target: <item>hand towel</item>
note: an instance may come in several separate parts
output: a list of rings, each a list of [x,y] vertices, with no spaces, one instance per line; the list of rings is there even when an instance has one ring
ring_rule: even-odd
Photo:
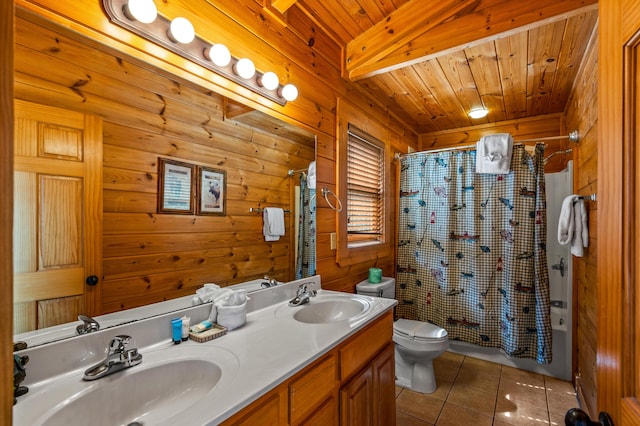
[[[268,207],[263,209],[263,220],[264,224],[263,229],[263,233],[266,241],[276,241],[285,234],[284,221],[284,213],[283,209],[279,208]]]
[[[578,195],[571,195],[566,197],[563,201],[560,214],[558,228],[558,242],[562,245],[570,245],[571,254],[577,257],[582,257],[584,254],[584,247],[588,247],[589,242],[587,216],[583,200]]]
[[[483,136],[476,146],[476,173],[493,174],[508,174],[510,171],[510,166],[513,149],[513,139],[511,135],[507,133],[496,133],[498,134]]]

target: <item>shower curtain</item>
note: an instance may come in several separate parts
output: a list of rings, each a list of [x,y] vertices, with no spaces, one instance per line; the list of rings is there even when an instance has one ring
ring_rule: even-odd
[[[310,189],[307,180],[306,175],[301,174],[300,179],[300,206],[299,223],[298,246],[298,252],[296,262],[296,279],[304,278],[315,275],[316,271],[316,189]]]
[[[543,157],[545,146],[537,144],[533,158],[521,145],[514,145],[510,174],[506,175],[475,174],[476,153],[474,149],[412,154],[403,158],[401,162],[398,229],[397,298],[399,302],[397,312],[400,317],[431,322],[447,330],[449,338],[485,346],[501,348],[507,356],[534,359],[543,364],[551,362],[551,334],[548,272],[546,262],[546,223]]]

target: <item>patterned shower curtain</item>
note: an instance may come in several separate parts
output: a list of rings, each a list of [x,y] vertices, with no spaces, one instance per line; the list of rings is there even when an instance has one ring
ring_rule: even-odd
[[[296,279],[312,276],[316,274],[316,189],[310,189],[307,183],[306,175],[301,174],[300,179],[300,209],[299,222],[298,251],[296,263]]]
[[[474,149],[412,154],[403,158],[401,163],[397,279],[398,316],[405,318],[431,322],[446,329],[450,338],[485,346],[501,348],[507,356],[534,359],[543,364],[551,362],[551,333],[548,273],[546,263],[546,221],[543,156],[545,147],[538,143],[533,157],[520,145],[514,145],[510,173],[506,175],[475,174],[476,153]]]

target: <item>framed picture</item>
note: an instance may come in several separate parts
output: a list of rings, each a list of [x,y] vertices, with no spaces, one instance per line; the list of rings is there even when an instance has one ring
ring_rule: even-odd
[[[185,214],[194,214],[195,188],[194,182],[195,174],[195,166],[191,164],[160,158],[158,164],[159,164],[158,195],[158,213]]]
[[[198,169],[199,176],[198,185],[198,195],[197,214],[204,215],[219,215],[224,216],[226,213],[226,171],[200,166]]]

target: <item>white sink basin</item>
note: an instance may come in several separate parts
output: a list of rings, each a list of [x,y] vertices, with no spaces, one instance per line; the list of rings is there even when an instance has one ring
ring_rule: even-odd
[[[199,403],[226,382],[232,380],[237,373],[239,362],[235,355],[221,348],[200,346],[196,342],[148,352],[140,351],[143,355],[141,364],[91,382],[82,381],[83,369],[72,372],[38,385],[22,398],[14,408],[14,425],[69,425],[73,424],[110,425],[127,425],[135,421],[145,425],[179,424],[189,417],[189,409]]]
[[[288,317],[290,314],[296,321],[309,324],[323,324],[334,323],[358,319],[359,317],[364,316],[371,307],[371,302],[365,297],[348,293],[326,292],[320,291],[316,297],[311,298],[308,303],[299,307],[291,307],[287,305],[281,306],[276,312],[277,317]]]

